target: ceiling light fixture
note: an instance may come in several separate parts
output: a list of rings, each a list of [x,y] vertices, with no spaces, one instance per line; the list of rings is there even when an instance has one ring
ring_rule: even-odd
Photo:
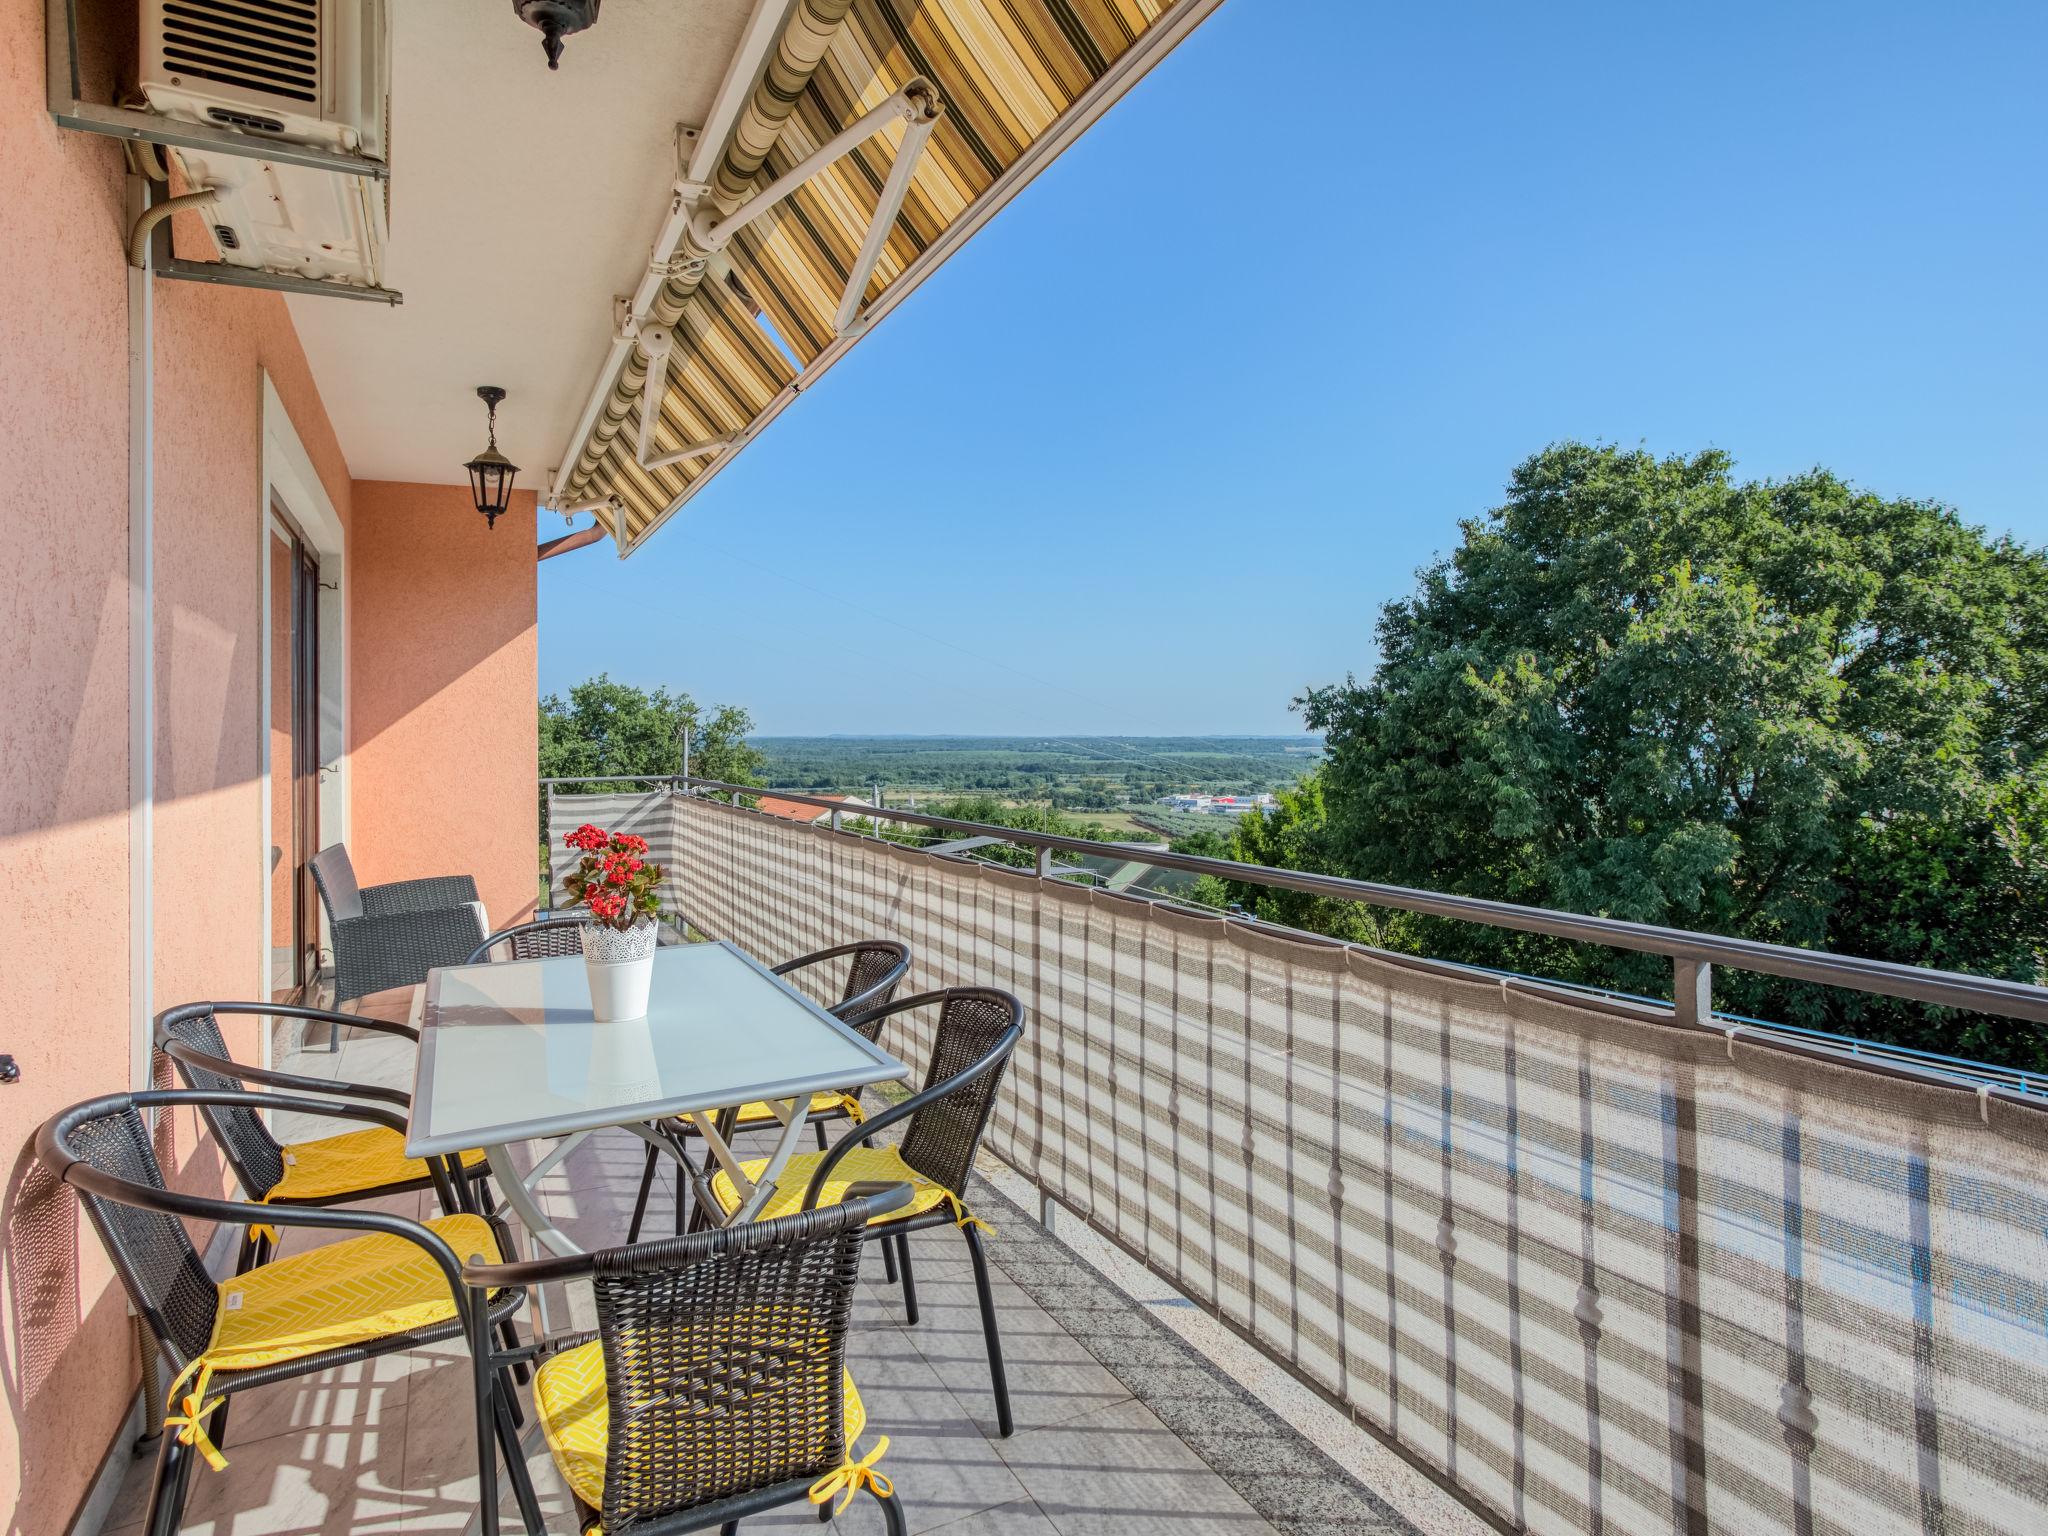
[[[489,412],[489,442],[486,448],[466,464],[476,510],[485,516],[488,528],[494,528],[495,518],[507,509],[518,467],[498,451],[495,441],[495,410],[507,393],[502,387],[488,385],[477,388],[476,394],[486,402]]]
[[[540,31],[550,70],[557,70],[563,50],[563,39],[595,25],[602,0],[513,0],[515,13],[519,18]]]

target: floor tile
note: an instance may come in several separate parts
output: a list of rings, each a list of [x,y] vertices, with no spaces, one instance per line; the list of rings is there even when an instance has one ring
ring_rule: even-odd
[[[1141,1403],[1133,1401],[1112,1406],[1058,1426],[1041,1429],[998,1443],[997,1450],[1040,1508],[1064,1536],[1252,1536],[1272,1530],[1251,1507]]]
[[[421,1222],[428,1213],[439,1215],[439,1206],[428,1191],[410,1191],[352,1204],[340,1209],[393,1215]],[[318,1247],[363,1236],[361,1232],[329,1227],[305,1226],[278,1227],[280,1238],[279,1257],[288,1257]]]
[[[921,1532],[1018,1499],[1026,1492],[953,1395],[907,1339],[898,1330],[879,1330],[850,1337],[847,1360],[868,1412],[868,1427],[858,1447],[865,1454],[882,1434],[891,1441],[882,1466],[902,1497],[909,1531]],[[861,1499],[843,1517],[842,1529],[881,1531],[880,1512]]]
[[[1024,1499],[973,1515],[938,1528],[931,1536],[1059,1536],[1058,1530],[1030,1499]]]
[[[419,1361],[406,1351],[342,1366],[311,1376],[285,1380],[231,1395],[226,1448],[275,1435],[300,1433],[354,1426],[371,1429],[403,1429],[403,1409],[410,1380]]]
[[[1005,1277],[998,1274],[991,1280],[1016,1432],[1062,1423],[1130,1398],[1130,1390]],[[998,1434],[978,1295],[971,1279],[919,1286],[920,1323],[904,1332],[987,1436]]]
[[[268,1536],[272,1533],[316,1531],[381,1536],[396,1533],[415,1500],[404,1483],[402,1436],[392,1430],[357,1426],[340,1429],[307,1430],[229,1445],[227,1469],[217,1473],[200,1464],[194,1470],[183,1530],[189,1536]]]
[[[478,1457],[472,1377],[467,1356],[437,1356],[416,1374],[407,1400],[403,1460],[403,1487],[410,1498],[401,1523],[405,1532],[462,1531],[475,1513],[478,1501]],[[550,1532],[573,1532],[572,1502],[529,1412],[524,1435],[526,1462]],[[499,1473],[500,1529],[509,1533],[520,1530],[508,1473],[501,1462]]]

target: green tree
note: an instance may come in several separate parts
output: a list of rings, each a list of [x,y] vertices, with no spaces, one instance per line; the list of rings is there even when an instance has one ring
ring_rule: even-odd
[[[744,784],[760,784],[766,758],[747,741],[753,722],[745,709],[727,704],[703,708],[686,693],[671,693],[664,687],[645,690],[610,680],[607,673],[572,686],[566,701],[550,693],[539,704],[539,766],[542,779],[677,774],[681,768],[682,731],[689,728],[693,776]]]
[[[1243,863],[1325,874],[1349,874],[1329,840],[1329,824],[1322,781],[1313,773],[1292,788],[1276,792],[1276,806],[1271,812],[1252,812],[1236,819],[1229,857]],[[1366,944],[1382,945],[1388,941],[1383,915],[1357,903],[1232,880],[1225,883],[1229,899],[1261,919]]]
[[[1779,483],[1737,482],[1723,453],[1670,458],[1566,442],[1517,468],[1503,506],[1463,524],[1460,548],[1421,573],[1414,596],[1385,605],[1378,628],[1381,658],[1372,680],[1311,689],[1297,704],[1329,740],[1326,764],[1270,818],[1240,828],[1242,857],[1397,883],[2027,980],[2043,976],[2048,929],[2048,556],[1969,526],[1944,506],[1861,493],[1821,469]],[[1716,996],[1725,1009],[1996,1060],[2048,1064],[2039,1033],[2011,1023],[1723,971]],[[1462,923],[1407,917],[1382,924],[1380,941],[1463,960],[1658,993],[1669,986],[1663,962]]]

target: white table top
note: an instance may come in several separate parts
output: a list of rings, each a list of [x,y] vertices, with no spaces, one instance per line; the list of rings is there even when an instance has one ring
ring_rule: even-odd
[[[581,956],[434,969],[427,977],[419,1021],[421,1032],[406,1152],[417,1157],[655,1119],[683,1111],[711,1109],[907,1078],[908,1066],[858,1035],[734,946],[722,942],[670,946],[657,950],[649,1013],[643,1019],[599,1024],[592,1017]]]

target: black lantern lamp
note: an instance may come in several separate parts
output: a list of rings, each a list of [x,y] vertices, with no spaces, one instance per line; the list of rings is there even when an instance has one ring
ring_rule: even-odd
[[[515,12],[521,20],[541,31],[550,70],[558,70],[565,37],[589,28],[596,22],[601,0],[513,0]]]
[[[518,468],[497,450],[495,439],[495,410],[507,393],[502,387],[481,385],[476,392],[486,403],[489,410],[490,438],[486,448],[466,464],[476,510],[485,516],[488,527],[494,527],[496,517],[507,509]]]

